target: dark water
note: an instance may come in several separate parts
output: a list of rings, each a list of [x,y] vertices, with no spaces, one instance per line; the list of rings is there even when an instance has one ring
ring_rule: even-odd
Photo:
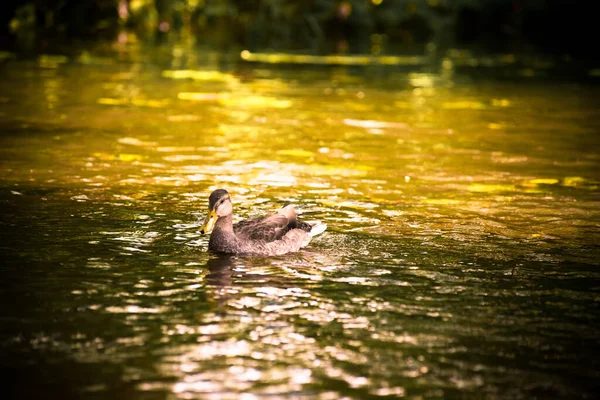
[[[34,60],[7,59],[0,67],[0,163],[1,299],[0,358],[6,398],[373,398],[594,398],[599,388],[600,318],[600,146],[599,87],[594,84],[521,77],[515,80],[474,77],[453,72],[447,62],[441,73],[342,68],[278,70],[250,65],[226,74],[210,66],[185,72],[183,66],[87,55],[81,58],[42,56]],[[204,216],[208,194],[218,186],[229,189],[239,218],[271,211],[288,200],[296,203],[305,219],[324,219],[330,229],[299,253],[275,258],[221,257],[207,253],[207,239],[198,233],[198,219]]]

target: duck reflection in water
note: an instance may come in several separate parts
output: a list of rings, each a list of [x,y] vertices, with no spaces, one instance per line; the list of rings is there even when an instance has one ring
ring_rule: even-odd
[[[269,259],[265,257],[258,258],[250,257],[244,257],[222,254],[215,254],[208,259],[206,266],[208,272],[205,279],[208,285],[216,287],[225,288],[243,284],[262,283],[260,284],[268,283],[275,286],[287,287],[285,280],[282,276],[259,273],[254,273],[244,270],[247,265],[252,269],[255,267],[259,267],[269,266]],[[296,264],[296,268],[300,267]]]
[[[274,260],[269,257],[256,257],[219,254],[212,254],[206,262],[206,273],[205,277],[206,289],[211,292],[210,296],[214,302],[221,306],[225,306],[231,301],[251,293],[257,288],[266,287],[284,290],[294,287],[299,276],[319,278],[319,272],[314,268],[315,260],[307,261],[306,257],[298,257]]]
[[[208,271],[206,278],[206,282],[211,286],[223,288],[232,286],[232,271],[234,264],[234,257],[229,255],[217,255],[208,259],[206,266]]]
[[[257,259],[223,254],[215,254],[209,258],[206,264],[206,268],[208,272],[205,278],[208,287],[213,290],[214,300],[219,304],[223,305],[238,294],[243,286],[252,287],[259,285],[264,285],[268,280],[268,285],[286,287],[285,279],[279,276],[267,275],[260,273],[254,273],[244,270],[247,263],[253,264],[258,261],[263,266],[266,259],[262,258]]]

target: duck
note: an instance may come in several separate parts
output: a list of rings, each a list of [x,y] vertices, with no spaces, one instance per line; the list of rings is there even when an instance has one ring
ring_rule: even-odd
[[[241,254],[275,256],[296,252],[307,246],[313,237],[325,231],[328,225],[318,221],[313,223],[309,223],[299,220],[292,204],[287,203],[275,213],[242,221],[234,224],[233,219],[233,206],[230,194],[224,189],[217,189],[210,194],[208,204],[208,213],[200,229],[201,234],[210,234],[208,249],[213,252],[229,254]]]

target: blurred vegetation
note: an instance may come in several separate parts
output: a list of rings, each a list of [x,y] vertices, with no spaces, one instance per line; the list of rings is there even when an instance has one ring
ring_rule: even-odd
[[[41,40],[59,40],[116,38],[122,29],[131,29],[142,40],[152,43],[162,43],[183,40],[225,51],[233,50],[301,52],[311,54],[384,54],[436,52],[441,53],[450,48],[465,47],[482,52],[553,53],[561,56],[592,60],[596,59],[596,49],[590,45],[595,25],[590,5],[562,0],[236,0],[5,0],[2,4],[3,47],[31,47]]]

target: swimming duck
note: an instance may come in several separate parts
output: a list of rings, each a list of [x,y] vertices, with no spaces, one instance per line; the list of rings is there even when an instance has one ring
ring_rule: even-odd
[[[230,195],[225,189],[217,189],[209,196],[208,214],[201,228],[201,234],[212,232],[209,242],[209,250],[217,252],[233,254],[280,255],[297,251],[308,244],[312,237],[323,232],[327,226],[319,222],[311,224],[298,220],[293,206],[289,204],[280,209],[275,213],[266,216],[250,219],[233,224],[233,209]]]

